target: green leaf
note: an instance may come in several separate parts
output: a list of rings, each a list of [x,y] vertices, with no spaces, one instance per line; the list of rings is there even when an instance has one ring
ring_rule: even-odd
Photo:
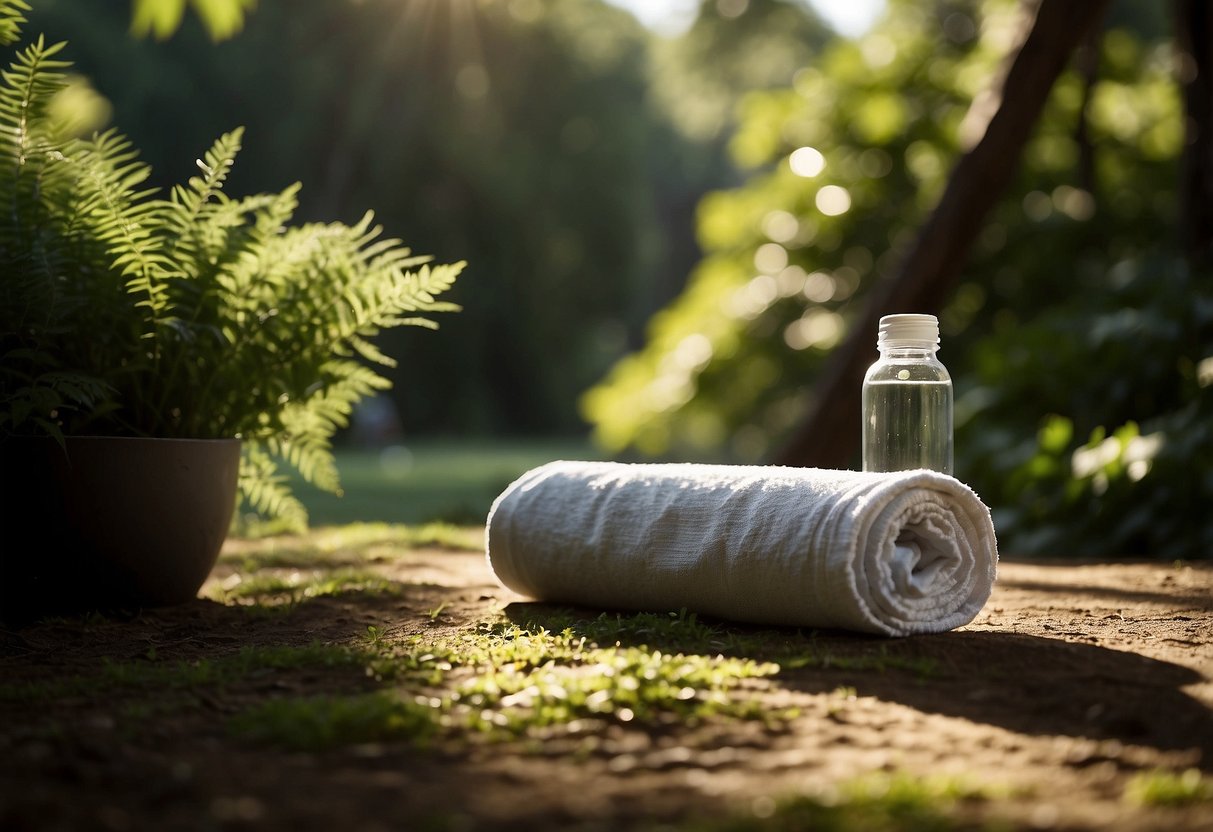
[[[179,28],[183,18],[186,4],[185,0],[134,0],[131,29],[136,36],[144,36],[151,34],[161,40],[168,38]]]
[[[1063,453],[1068,447],[1073,437],[1073,424],[1072,420],[1063,416],[1054,415],[1047,418],[1038,435],[1038,443],[1042,451],[1055,456]]]
[[[23,0],[0,0],[0,45],[12,45],[20,38],[22,25],[28,21],[23,13],[30,11],[30,6]]]
[[[131,28],[133,34],[140,37],[150,35],[161,41],[170,37],[181,27],[187,5],[186,0],[134,0]],[[199,17],[213,40],[218,41],[231,37],[243,27],[245,16],[256,6],[256,0],[189,0],[188,4]]]

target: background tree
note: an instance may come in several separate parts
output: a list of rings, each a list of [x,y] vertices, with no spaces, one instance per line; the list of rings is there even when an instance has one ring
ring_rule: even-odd
[[[816,60],[834,33],[803,0],[749,0],[742,2],[702,0],[690,29],[676,37],[651,38],[649,84],[654,118],[674,132],[674,140],[654,144],[658,159],[651,172],[660,202],[666,255],[652,282],[648,315],[675,297],[685,284],[687,274],[703,253],[697,244],[694,224],[697,204],[706,191],[744,181],[728,152],[728,142],[738,126],[739,103],[748,92],[787,87],[797,71]],[[643,340],[636,331],[630,346],[639,347]]]
[[[888,280],[869,294],[844,343],[832,354],[819,382],[815,385],[810,411],[776,459],[785,464],[826,467],[842,467],[853,457],[858,443],[854,426],[859,420],[861,386],[871,354],[871,333],[877,331],[882,316],[900,311],[938,314],[967,261],[968,254],[989,213],[1013,177],[1019,157],[1057,77],[1104,11],[1106,2],[1071,5],[1047,0],[1040,3],[1024,3],[1024,40],[1008,54],[1004,76],[976,96],[962,126],[969,149],[960,156],[948,179],[946,188],[918,234],[917,240]],[[1079,183],[1089,191],[1093,177],[1089,164],[1081,172]],[[1079,126],[1085,134],[1086,116],[1080,112]],[[1080,147],[1080,160],[1090,157]]]
[[[1138,552],[1171,556],[1207,553],[1211,528],[1198,505],[1213,489],[1198,473],[1213,447],[1203,422],[1211,380],[1208,281],[1195,278],[1176,254],[1176,163],[1183,145],[1183,121],[1168,19],[1125,4],[1113,4],[1100,38],[1097,84],[1074,68],[1061,75],[1025,148],[1017,174],[975,242],[961,281],[942,310],[945,358],[957,384],[957,471],[992,504],[1009,551]],[[653,319],[646,347],[623,361],[583,401],[604,445],[651,454],[712,455],[756,462],[780,447],[811,401],[827,355],[844,339],[868,296],[893,275],[946,184],[948,171],[963,150],[979,97],[1020,31],[1017,3],[970,4],[893,2],[878,29],[856,43],[837,42],[788,89],[752,94],[731,146],[736,160],[754,170],[744,186],[708,196],[700,206],[699,231],[707,252],[680,298]]]
[[[723,147],[734,124],[734,105],[746,89],[780,87],[821,48],[830,33],[801,0],[755,0],[738,5],[705,0],[692,30],[677,38],[657,38],[626,13],[599,0],[515,0],[488,4],[463,0],[370,0],[366,2],[207,0],[134,0],[129,4],[101,4],[80,0],[38,0],[35,24],[71,42],[79,67],[109,101],[95,96],[91,128],[111,117],[125,125],[163,182],[173,182],[196,140],[244,124],[250,137],[235,187],[266,191],[302,179],[301,215],[350,217],[370,204],[389,225],[438,256],[457,251],[473,264],[457,292],[466,314],[447,326],[450,344],[432,361],[425,340],[395,333],[385,338],[384,349],[407,358],[393,379],[396,390],[423,391],[394,400],[406,432],[499,434],[585,432],[575,401],[628,350],[641,346],[646,319],[678,293],[700,253],[692,225],[695,205],[707,189],[738,181]],[[220,43],[210,9],[224,8],[244,29]],[[128,37],[133,15],[135,29],[160,39]]]
[[[650,36],[629,14],[597,0],[513,0],[501,3],[371,0],[359,4],[309,0],[260,3],[238,36],[216,44],[196,17],[187,14],[173,38],[160,42],[127,38],[130,8],[76,0],[44,0],[36,5],[37,26],[71,41],[81,70],[90,77],[167,183],[200,137],[245,124],[249,138],[235,187],[251,190],[279,189],[297,178],[309,184],[301,194],[302,216],[350,216],[369,204],[388,225],[439,257],[456,250],[474,264],[457,294],[467,314],[447,327],[447,345],[431,360],[424,339],[385,337],[384,349],[404,357],[396,386],[426,393],[396,400],[406,429],[413,433],[581,432],[575,398],[633,343],[637,343],[646,317],[675,292],[697,253],[677,229],[686,214],[670,207],[693,202],[704,186],[686,184],[675,164],[694,157],[693,142],[661,116],[649,96]],[[722,170],[708,153],[694,169],[701,183]]]

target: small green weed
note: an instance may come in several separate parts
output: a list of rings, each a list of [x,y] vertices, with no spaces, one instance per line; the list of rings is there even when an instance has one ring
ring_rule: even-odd
[[[1124,794],[1125,801],[1142,806],[1180,806],[1213,801],[1213,781],[1206,777],[1195,767],[1179,772],[1157,769],[1136,774],[1127,784]]]
[[[400,590],[400,585],[371,570],[341,569],[332,571],[321,571],[305,575],[299,572],[284,576],[270,573],[251,576],[229,584],[216,590],[217,600],[225,603],[238,602],[249,602],[261,605],[285,604],[294,605],[304,600],[350,592],[366,592],[378,594],[397,594]]]
[[[975,786],[953,778],[921,778],[903,774],[862,777],[812,795],[799,795],[779,800],[763,798],[754,801],[749,814],[699,822],[682,828],[687,832],[795,832],[808,829],[826,832],[942,832],[953,829],[1001,828],[996,822],[978,825],[957,817],[956,810],[961,803],[978,804],[1001,796],[999,790]]]
[[[593,643],[606,645],[659,647],[668,652],[715,654],[722,652],[736,652],[740,639],[746,638],[722,626],[700,620],[697,615],[684,609],[678,612],[658,613],[643,612],[630,614],[604,613],[591,618],[569,608],[545,607],[541,611],[536,611],[520,625],[529,630],[571,631]]]

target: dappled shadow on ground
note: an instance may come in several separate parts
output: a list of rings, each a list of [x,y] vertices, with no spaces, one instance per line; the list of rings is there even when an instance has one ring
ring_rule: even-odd
[[[1154,612],[1178,613],[1187,612],[1213,613],[1213,562],[1189,561],[1160,562],[1140,561],[1079,562],[1053,559],[1013,559],[1002,561],[996,589],[1004,599],[1011,596],[1034,597],[1039,601],[1060,601],[1080,605],[1131,609],[1139,615]]]
[[[290,699],[358,696],[384,687],[361,668],[314,666],[279,671],[253,665],[245,677],[191,688],[179,683],[189,672],[154,675],[156,669],[215,663],[247,649],[322,644],[359,645],[374,637],[397,643],[419,633],[463,633],[498,615],[477,581],[455,586],[399,582],[386,592],[346,591],[271,607],[227,604],[201,599],[166,609],[115,611],[49,619],[1,632],[7,653],[0,657],[0,683],[43,685],[56,692],[48,700],[28,695],[0,695],[0,829],[165,829],[198,830],[265,828],[301,830],[364,829],[623,829],[653,817],[676,818],[690,802],[688,785],[613,807],[609,791],[563,787],[552,774],[552,757],[506,748],[417,743],[406,738],[303,752],[250,741],[229,733],[229,720],[253,706]],[[148,674],[137,686],[118,685],[105,669]],[[96,696],[59,688],[73,679],[97,682]],[[398,692],[409,701],[421,691],[406,686]],[[611,818],[609,826],[598,825],[594,813]],[[703,798],[704,807],[721,801]]]
[[[1078,808],[1055,827],[1098,830],[1124,812],[1123,785],[1141,769],[1194,765],[1208,773],[1213,757],[1205,613],[1188,620],[1150,605],[1149,634],[1126,606],[1123,617],[1090,611],[1098,583],[1118,585],[1097,573],[1086,596],[1016,588],[969,629],[902,639],[724,623],[683,613],[639,615],[520,602],[494,585],[480,554],[435,552],[423,557],[392,553],[379,568],[385,589],[352,588],[253,607],[200,599],[174,608],[53,619],[0,633],[0,731],[0,828],[159,829],[203,830],[249,828],[310,830],[393,828],[476,829],[643,829],[748,807],[755,797],[887,770],[933,774],[946,764],[1001,782],[1027,783],[1034,792],[995,807],[1029,816],[1043,800]],[[417,683],[375,679],[363,665],[271,667],[227,659],[247,649],[321,644],[429,651],[444,638],[508,637],[513,625],[586,635],[599,643],[779,662],[779,673],[730,690],[757,702],[768,719],[641,722],[602,717],[591,730],[562,725],[507,743],[438,741],[427,747],[407,737],[300,752],[231,733],[231,720],[268,703],[388,691],[408,702],[434,694]],[[1202,829],[1199,806],[1188,816],[1147,817],[1122,829]],[[240,669],[221,683],[194,685],[174,667],[208,664]],[[451,685],[492,670],[456,667]],[[241,552],[215,586],[245,568]],[[12,689],[26,683],[58,692],[44,696]],[[277,567],[286,576],[303,564],[283,559]],[[341,554],[327,563],[332,577],[344,569]],[[152,672],[131,683],[116,674]],[[576,672],[598,673],[594,658]],[[1022,584],[1039,576],[1033,572],[1013,576]],[[1198,594],[1184,584],[1175,595]]]
[[[1072,596],[1076,594],[1104,599],[1114,602],[1140,602],[1160,605],[1172,610],[1213,610],[1213,590],[1202,593],[1179,593],[1163,591],[1150,591],[1139,588],[1112,587],[1087,584],[1062,584],[1030,580],[1004,580],[1002,584],[1005,588],[1028,592]]]
[[[835,632],[753,627],[717,621],[701,622],[700,631],[689,640],[666,628],[623,626],[629,616],[528,602],[509,604],[505,614],[518,626],[595,632],[601,642],[603,628],[613,620],[621,622],[616,638],[624,645],[643,645],[665,652],[706,652],[781,663],[778,684],[789,690],[818,694],[848,685],[860,695],[909,706],[923,712],[970,720],[1023,734],[1111,740],[1168,751],[1197,751],[1204,769],[1213,771],[1213,710],[1181,689],[1204,680],[1200,673],[1188,667],[1106,647],[1013,632],[962,631],[895,639]]]
[[[934,660],[940,669],[939,676],[918,684],[905,684],[884,674],[857,677],[851,682],[858,690],[928,711],[995,725],[1020,733],[1108,739],[1165,750],[1199,749],[1204,766],[1213,768],[1213,712],[1180,688],[1201,681],[1202,676],[1189,668],[1139,655],[1092,645],[1016,633],[963,631],[915,638],[890,646],[890,655],[910,655]]]
[[[450,624],[455,614],[449,588],[430,584],[398,584],[390,592],[345,591],[269,607],[225,603],[200,598],[171,608],[114,610],[80,616],[47,618],[16,629],[0,630],[0,658],[12,659],[10,677],[41,665],[55,665],[61,675],[72,664],[93,665],[100,660],[188,661],[201,658],[216,659],[245,648],[316,643],[348,643],[366,636],[369,626],[385,631],[404,628],[420,629],[429,624]],[[445,618],[440,622],[431,613],[445,603]],[[22,668],[23,660],[32,660],[31,666]]]

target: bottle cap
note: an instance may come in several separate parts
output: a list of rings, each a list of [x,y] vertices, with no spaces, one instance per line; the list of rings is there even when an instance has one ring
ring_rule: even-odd
[[[935,315],[923,314],[893,314],[884,316],[880,319],[878,335],[878,348],[898,347],[909,348],[935,349],[940,342],[938,320]]]

